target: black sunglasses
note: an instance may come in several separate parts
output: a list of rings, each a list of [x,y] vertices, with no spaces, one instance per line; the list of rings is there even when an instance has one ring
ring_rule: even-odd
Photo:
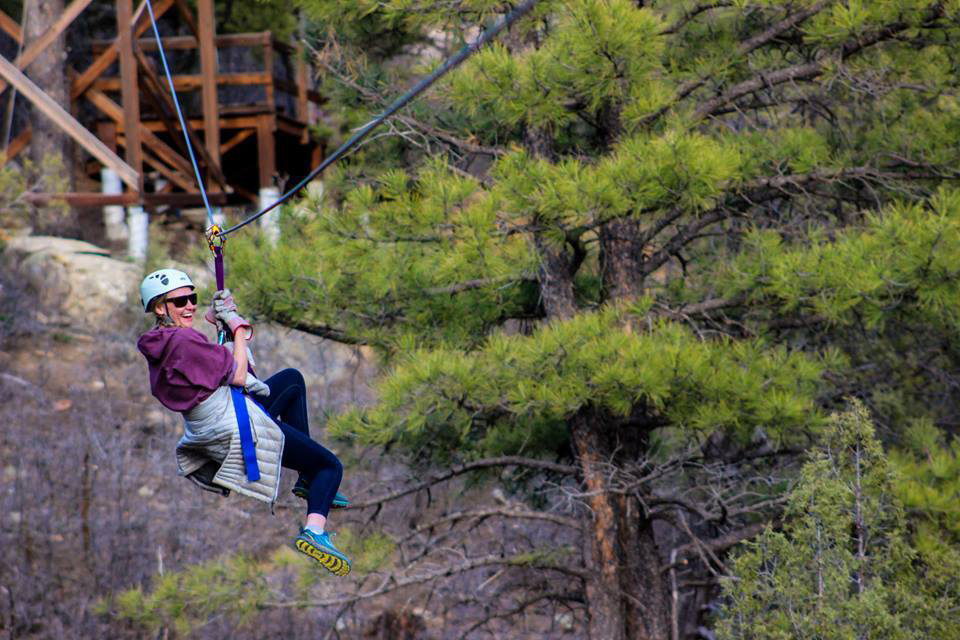
[[[197,305],[198,297],[196,293],[192,293],[190,294],[176,297],[168,298],[167,297],[166,302],[173,303],[176,308],[184,308],[189,301],[190,304]]]

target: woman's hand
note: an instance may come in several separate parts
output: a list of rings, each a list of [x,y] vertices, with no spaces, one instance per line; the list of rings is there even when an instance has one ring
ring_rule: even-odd
[[[248,340],[252,338],[253,332],[251,324],[237,313],[237,308],[229,289],[225,289],[216,292],[213,297],[211,311],[215,322],[218,321],[224,326],[228,328],[232,334],[236,335],[240,327],[244,327],[248,333],[246,337]],[[207,313],[208,321],[211,314]]]

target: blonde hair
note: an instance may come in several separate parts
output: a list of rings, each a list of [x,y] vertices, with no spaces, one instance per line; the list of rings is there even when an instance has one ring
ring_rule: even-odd
[[[150,307],[153,309],[155,317],[155,327],[171,327],[175,326],[173,319],[166,311],[166,306],[168,294],[163,294],[151,300]],[[161,315],[156,313],[156,307],[158,304],[162,304],[165,312]]]

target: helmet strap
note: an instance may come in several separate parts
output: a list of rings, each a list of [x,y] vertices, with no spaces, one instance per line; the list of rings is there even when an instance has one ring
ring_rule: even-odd
[[[168,312],[167,307],[166,295],[164,295],[161,303],[164,311],[163,315],[156,315],[156,326],[163,327],[175,327],[175,322]],[[157,303],[153,304],[155,309]]]

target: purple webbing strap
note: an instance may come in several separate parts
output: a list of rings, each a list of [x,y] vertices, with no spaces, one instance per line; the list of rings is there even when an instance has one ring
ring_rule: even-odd
[[[223,255],[221,246],[214,246],[214,252],[215,258],[214,260],[216,284],[218,290],[223,290],[225,284]]]
[[[214,246],[214,262],[216,285],[218,290],[223,290],[225,286],[224,265],[222,246]],[[226,337],[226,331],[220,330],[218,333],[218,344],[224,344]]]

